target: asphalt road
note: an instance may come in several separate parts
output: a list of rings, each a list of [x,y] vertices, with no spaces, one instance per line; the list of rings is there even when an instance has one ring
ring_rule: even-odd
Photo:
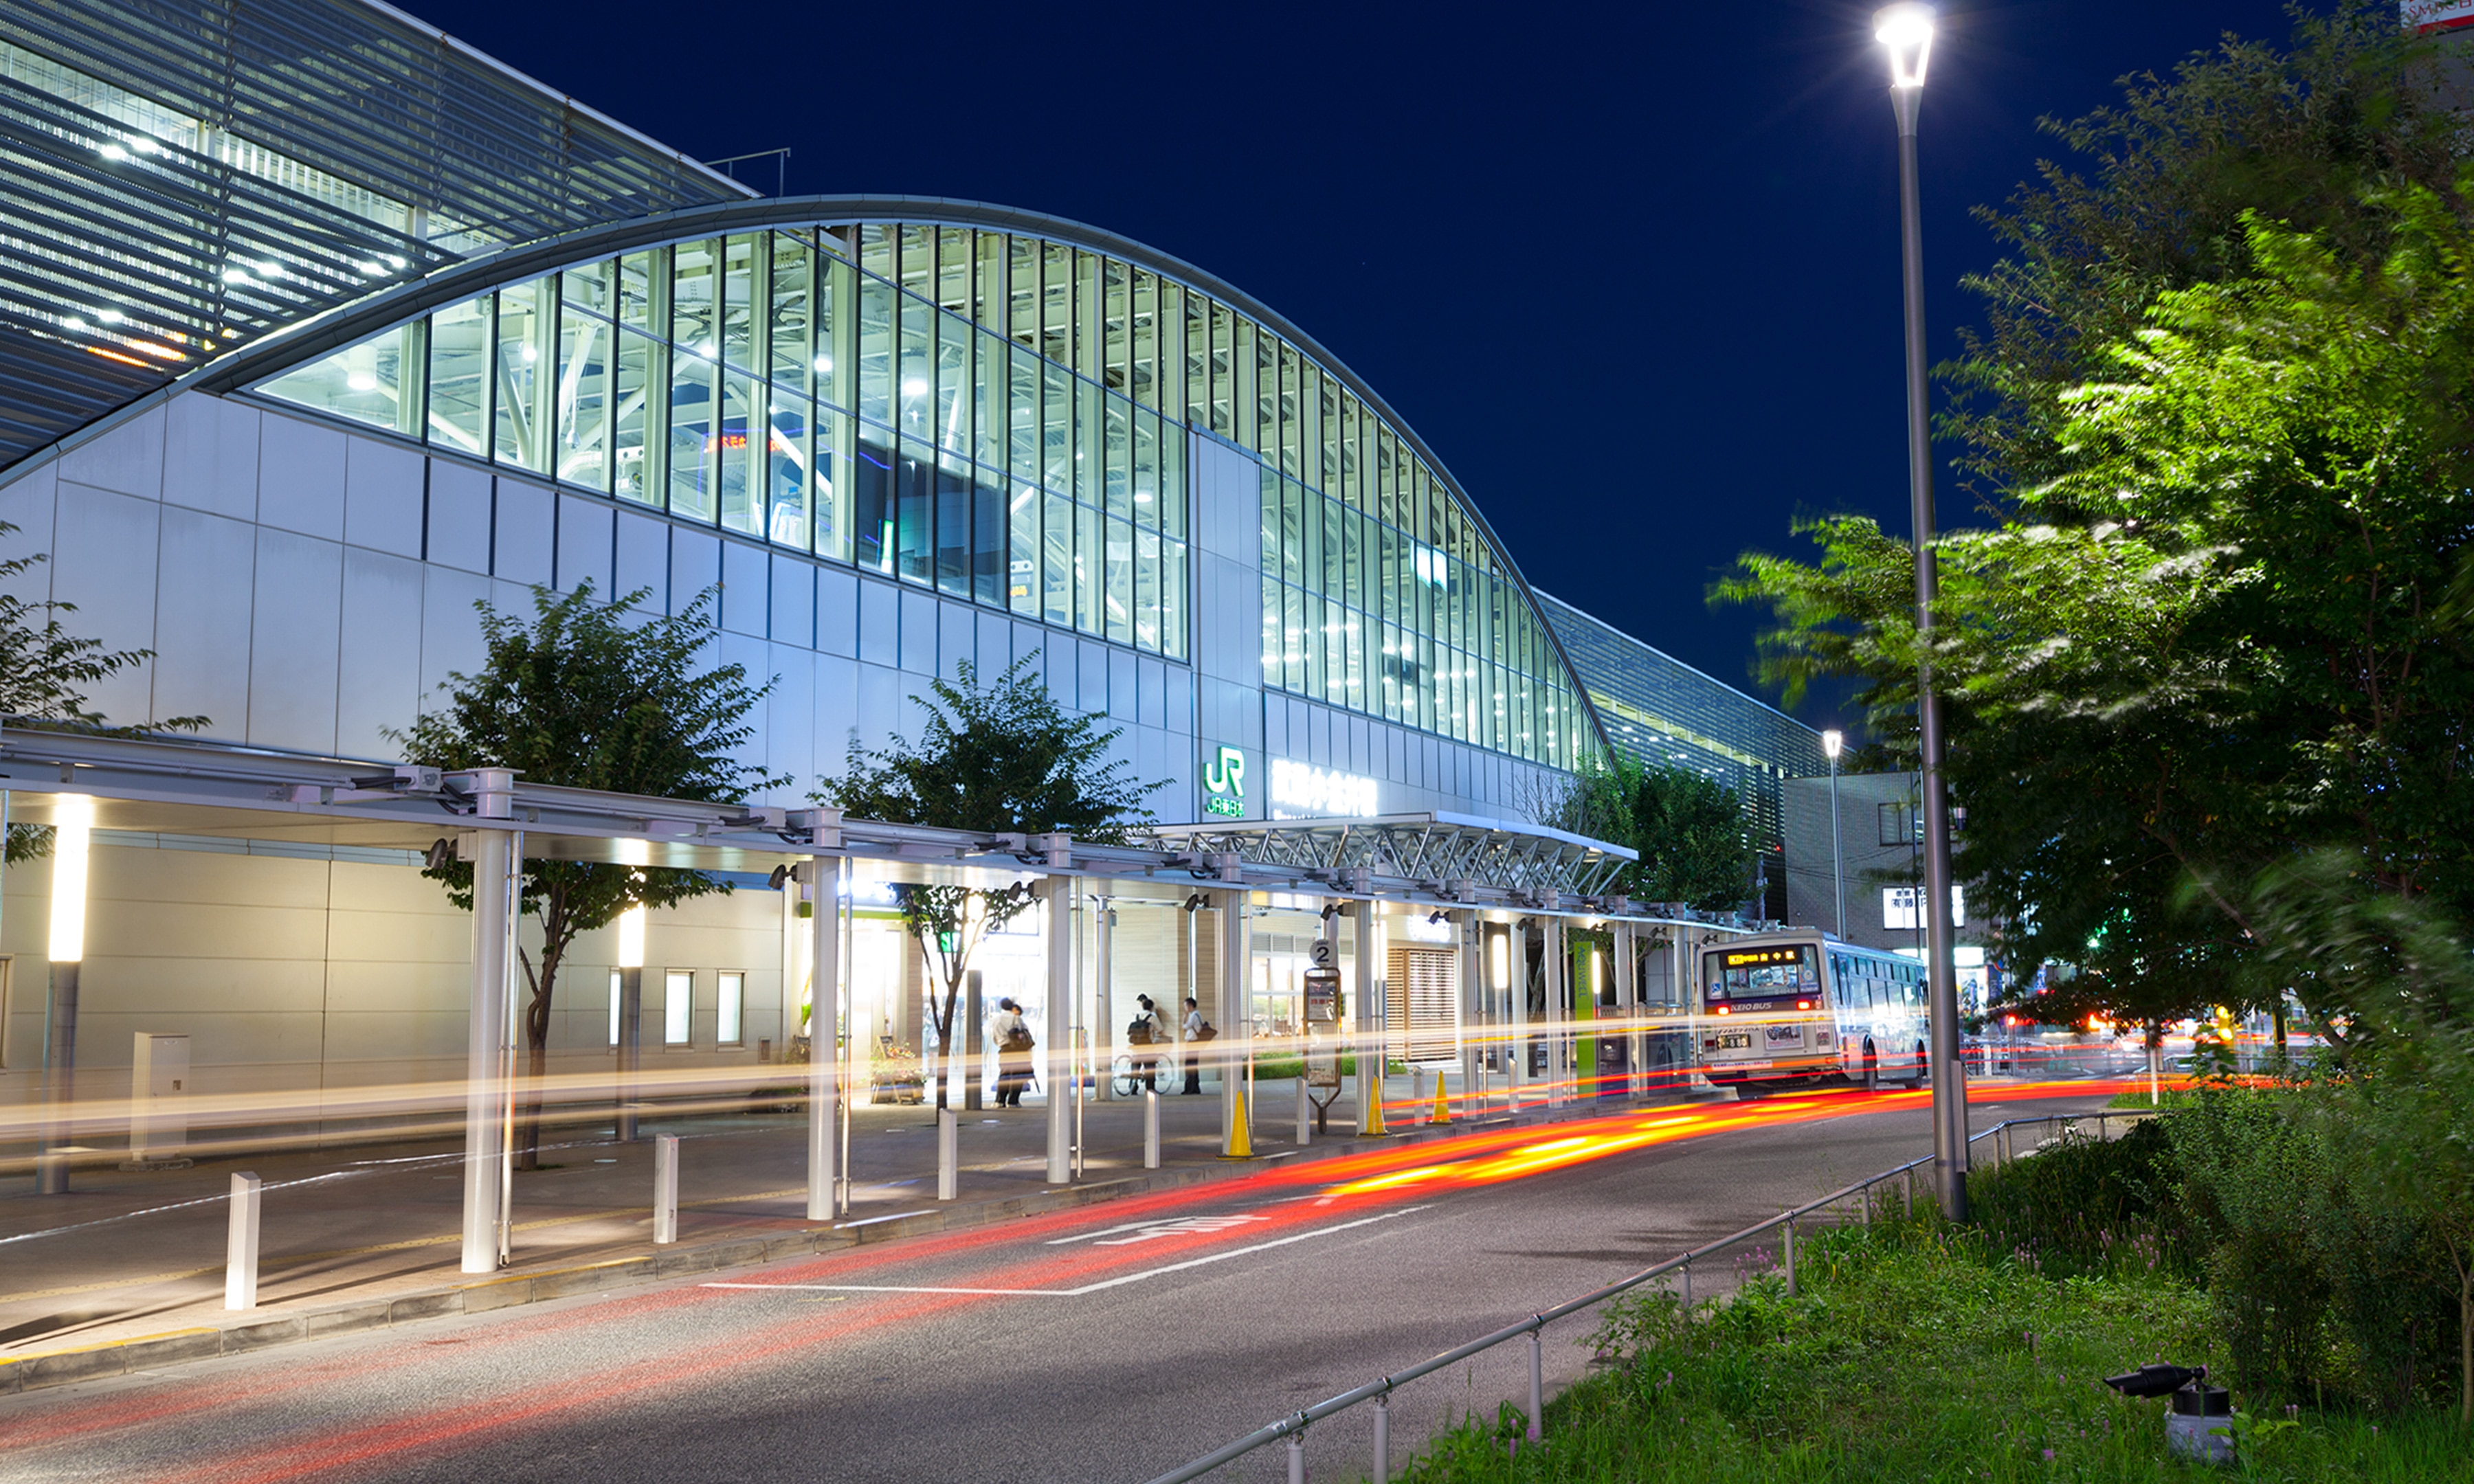
[[[977,1231],[457,1319],[0,1400],[0,1480],[268,1480],[788,1481],[1125,1481],[1135,1484],[1273,1418],[1928,1150],[1927,1116],[1915,1099],[1834,1095],[1647,1112],[1424,1146],[1090,1208]],[[1392,1410],[1395,1464],[1455,1413],[1526,1396],[1524,1347],[1515,1344],[1402,1390]],[[1307,1447],[1316,1478],[1357,1478],[1370,1459],[1370,1411],[1318,1426]],[[1976,1123],[2097,1106],[2101,1099],[2057,1087],[2030,1103],[1976,1103]],[[1589,1326],[1575,1319],[1548,1334],[1549,1376],[1578,1374]],[[1276,1447],[1225,1471],[1230,1480],[1286,1477]],[[1698,1281],[1706,1289],[1733,1284],[1734,1264],[1715,1261]]]

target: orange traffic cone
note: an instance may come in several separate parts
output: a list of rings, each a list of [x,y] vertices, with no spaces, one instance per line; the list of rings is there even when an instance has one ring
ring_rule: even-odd
[[[1440,1069],[1435,1076],[1435,1098],[1430,1121],[1432,1125],[1439,1126],[1450,1123],[1451,1117],[1446,1091],[1446,1081]]]

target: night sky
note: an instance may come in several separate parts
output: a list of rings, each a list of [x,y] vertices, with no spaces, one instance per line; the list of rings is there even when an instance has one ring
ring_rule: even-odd
[[[1367,379],[1422,434],[1477,501],[1531,581],[1727,682],[1749,688],[1756,613],[1708,606],[1707,587],[1742,549],[1795,550],[1787,526],[1799,512],[1859,509],[1905,531],[1894,130],[1868,5],[1799,0],[1698,5],[1438,7],[1009,5],[829,6],[738,0],[711,6],[507,6],[501,0],[397,0],[426,21],[671,146],[705,159],[788,145],[788,191],[940,194],[1039,209],[1116,230],[1213,271],[1282,311]],[[2121,74],[2171,66],[2227,33],[2284,40],[2281,0],[1989,0],[1945,7],[1923,114],[1926,264],[1936,359],[1977,308],[1955,280],[1994,255],[1969,207],[2002,199],[2059,145],[2033,126],[2114,101]],[[776,183],[770,160],[742,168],[764,190]],[[1943,524],[1970,515],[1945,489]]]

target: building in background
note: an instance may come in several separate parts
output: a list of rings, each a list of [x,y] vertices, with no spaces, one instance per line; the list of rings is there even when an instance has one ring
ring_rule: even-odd
[[[1748,836],[1760,863],[1762,916],[1803,924],[1816,920],[1797,915],[1786,886],[1782,789],[1786,779],[1827,772],[1829,766],[1818,731],[1552,595],[1540,594],[1541,608],[1566,652],[1613,749],[1646,764],[1687,769],[1727,785],[1743,803]]]
[[[1922,877],[1922,828],[1917,782],[1913,774],[1841,774],[1835,780],[1838,831],[1831,832],[1832,782],[1826,776],[1787,779],[1781,790],[1786,920],[1828,929],[1849,942],[1924,959],[1926,921],[1919,906]],[[1999,966],[1987,960],[1992,925],[1973,911],[1963,883],[1954,890],[1956,959],[1962,1008],[1977,1008],[1998,983]],[[1843,890],[1843,927],[1837,907]]]

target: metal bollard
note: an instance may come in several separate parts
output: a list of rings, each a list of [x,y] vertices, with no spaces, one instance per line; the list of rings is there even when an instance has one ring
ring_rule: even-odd
[[[1296,1143],[1302,1149],[1311,1143],[1313,1104],[1305,1079],[1301,1073],[1296,1084]]]
[[[1287,1474],[1288,1484],[1306,1484],[1307,1474],[1303,1449],[1302,1433],[1290,1435],[1287,1445]]]
[[[1790,1218],[1783,1223],[1783,1253],[1786,1287],[1790,1298],[1798,1293],[1797,1258],[1794,1221]]]
[[[660,1135],[655,1139],[654,1240],[656,1244],[668,1244],[677,1241],[678,1166],[678,1135]]]
[[[1373,1425],[1373,1465],[1372,1477],[1376,1484],[1390,1484],[1390,1423],[1387,1393],[1375,1399]]]
[[[937,1135],[937,1200],[950,1201],[958,1198],[958,1118],[955,1111],[949,1107],[938,1111]]]
[[[261,1182],[254,1173],[241,1172],[230,1177],[227,1279],[225,1304],[227,1310],[247,1310],[256,1307],[258,1280]]]
[[[1154,1089],[1146,1091],[1144,1117],[1144,1168],[1156,1169],[1161,1167],[1161,1142],[1159,1113],[1160,1105],[1158,1092]]]
[[[1542,1440],[1542,1327],[1532,1329],[1529,1336],[1530,1366],[1528,1440],[1533,1443]]]

